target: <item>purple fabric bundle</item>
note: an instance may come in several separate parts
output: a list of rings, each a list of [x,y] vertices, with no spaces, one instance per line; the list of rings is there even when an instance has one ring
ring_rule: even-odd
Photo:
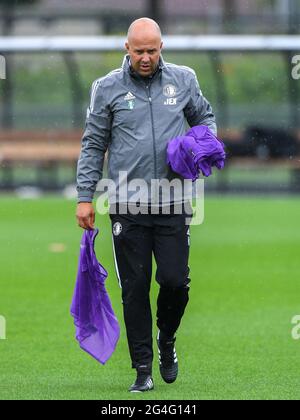
[[[97,260],[95,253],[94,246],[95,239],[100,230],[96,229],[93,231],[85,231],[82,238],[78,271],[76,284],[71,309],[71,314],[74,318],[74,322],[76,327],[76,337],[82,349],[88,353],[98,361],[103,364],[110,358],[116,347],[120,334],[120,328],[116,317],[113,311],[109,297],[105,288],[105,281],[108,275],[107,271],[104,268]]]
[[[213,166],[217,167],[219,170],[224,168],[226,156],[223,142],[217,139],[217,138],[207,126],[202,125],[194,127],[187,132],[185,136],[178,137],[172,140],[168,143],[167,154],[167,163],[171,166],[172,170],[187,179],[191,179],[194,181],[199,178],[200,172],[206,177],[211,175]]]

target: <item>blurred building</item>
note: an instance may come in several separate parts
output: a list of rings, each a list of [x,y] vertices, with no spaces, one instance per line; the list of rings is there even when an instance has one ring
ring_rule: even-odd
[[[124,33],[132,19],[146,15],[158,18],[165,32],[170,34],[193,33],[213,34],[226,33],[273,33],[298,32],[299,22],[300,4],[298,0],[188,0],[184,1],[180,0],[91,0],[84,1],[77,0],[35,0],[31,6],[23,6],[15,8],[14,15],[17,23],[11,27],[12,35],[36,35],[40,34],[55,35],[92,35],[112,33]]]
[[[194,53],[187,50],[183,52],[173,53],[164,52],[165,59],[192,67],[198,75],[203,91],[212,104],[217,116],[219,131],[227,146],[229,156],[239,159],[230,170],[223,171],[213,187],[217,190],[254,191],[286,191],[299,192],[300,176],[298,155],[300,150],[300,82],[291,78],[291,52],[253,53],[248,52],[230,53],[217,53],[213,51]],[[0,83],[0,189],[10,190],[19,186],[40,186],[45,189],[57,189],[74,182],[81,135],[92,81],[120,65],[124,52],[102,52],[84,53],[76,50],[68,52],[50,53],[46,51],[35,53],[12,52],[5,54],[7,79]],[[52,36],[125,35],[129,24],[136,18],[146,16],[156,19],[161,26],[164,34],[174,35],[253,34],[299,34],[299,0],[184,0],[62,0],[0,0],[0,36]],[[268,168],[269,174],[266,179],[266,161],[271,163]],[[245,176],[245,165],[249,166]]]

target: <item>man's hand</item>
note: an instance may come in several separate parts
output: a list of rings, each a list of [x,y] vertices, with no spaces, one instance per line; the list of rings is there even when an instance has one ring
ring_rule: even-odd
[[[95,217],[95,212],[92,203],[87,202],[83,202],[78,204],[76,213],[76,217],[78,222],[78,224],[81,228],[89,230],[93,230],[94,229]]]

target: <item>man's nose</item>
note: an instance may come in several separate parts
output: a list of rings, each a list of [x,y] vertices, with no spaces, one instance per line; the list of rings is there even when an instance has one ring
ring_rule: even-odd
[[[146,55],[143,55],[142,60],[142,62],[146,63],[150,61],[150,58],[148,54],[144,54]]]

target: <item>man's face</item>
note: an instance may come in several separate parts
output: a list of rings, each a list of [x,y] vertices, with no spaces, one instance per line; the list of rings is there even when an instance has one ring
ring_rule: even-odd
[[[138,36],[132,36],[125,45],[131,60],[131,64],[134,70],[139,74],[144,77],[152,75],[155,71],[158,65],[162,47],[162,43],[160,37],[156,35],[150,36],[144,36],[140,40]]]

